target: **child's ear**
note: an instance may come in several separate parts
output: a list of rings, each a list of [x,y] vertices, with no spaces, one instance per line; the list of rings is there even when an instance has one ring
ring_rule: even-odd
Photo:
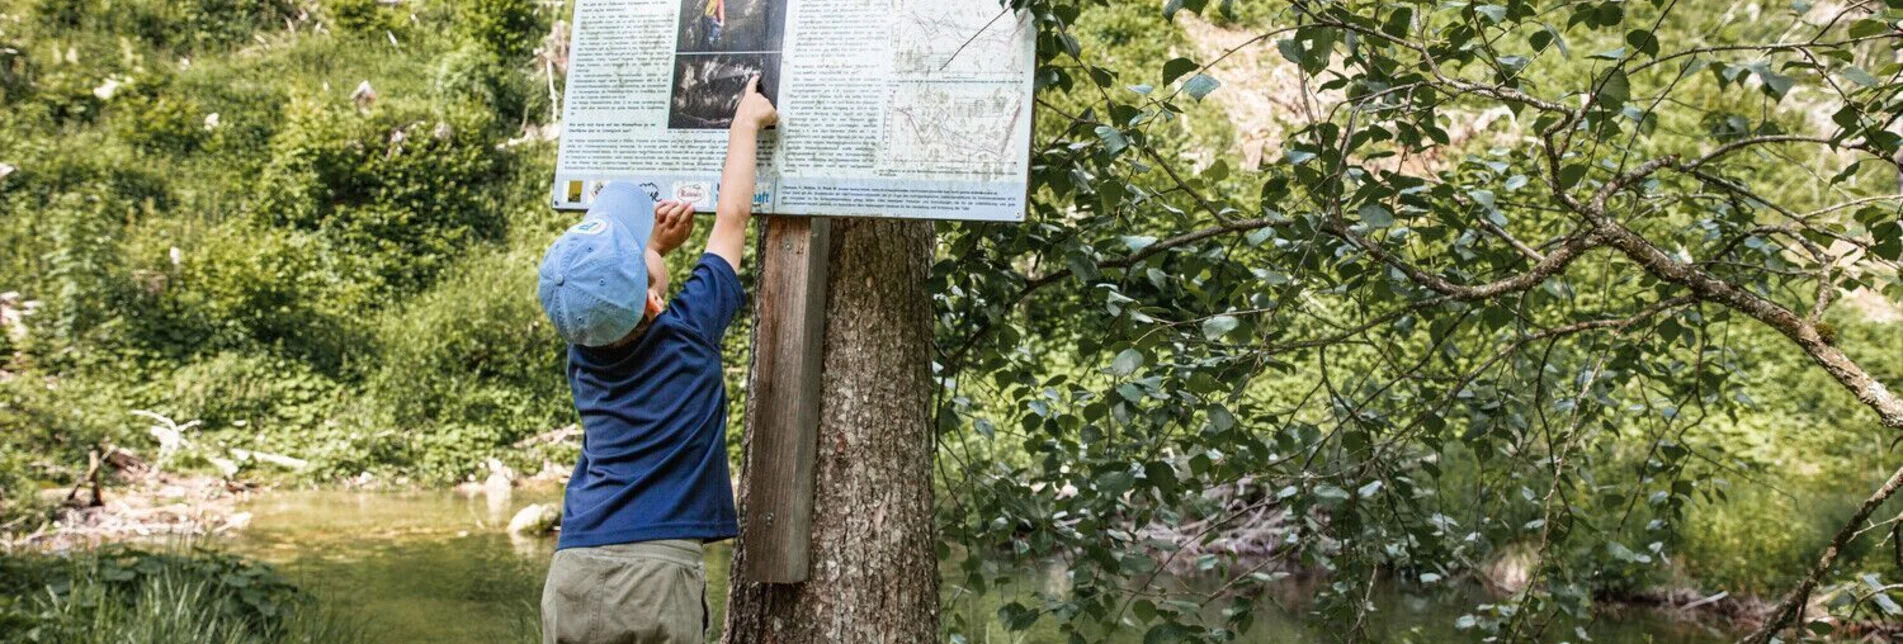
[[[665,303],[660,294],[650,289],[647,294],[647,299],[645,305],[646,316],[650,318],[657,316],[664,309]]]

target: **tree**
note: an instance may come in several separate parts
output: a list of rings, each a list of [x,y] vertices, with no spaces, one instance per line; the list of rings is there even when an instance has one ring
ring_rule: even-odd
[[[968,225],[947,236],[932,290],[941,305],[941,434],[948,537],[973,551],[1071,562],[1071,588],[1006,605],[998,615],[1017,629],[1054,617],[1060,630],[1087,639],[1127,622],[1164,638],[1232,639],[1249,628],[1253,606],[1240,598],[1296,570],[1327,575],[1316,609],[1359,638],[1376,579],[1400,576],[1426,584],[1482,573],[1482,561],[1519,546],[1535,553],[1531,582],[1459,622],[1506,639],[1538,639],[1566,618],[1589,618],[1594,598],[1633,590],[1657,576],[1694,504],[1721,501],[1741,464],[1709,426],[1750,410],[1738,376],[1761,354],[1801,357],[1862,408],[1872,432],[1903,431],[1903,404],[1870,367],[1894,349],[1845,341],[1834,306],[1852,292],[1903,298],[1895,124],[1903,114],[1895,9],[1868,5],[1796,6],[1750,21],[1686,0],[1647,3],[1279,2],[1242,21],[1225,1],[1210,18],[1244,25],[1257,35],[1221,55],[1132,69],[1084,48],[1093,3],[1028,2],[1040,28],[1040,106],[1032,222],[1022,226]],[[1221,61],[1246,48],[1271,47],[1296,71],[1296,124],[1280,142],[1281,158],[1254,172],[1227,158],[1188,158],[1182,118],[1223,87]],[[1858,509],[1753,639],[1791,625],[1873,511],[1898,488],[1903,469]],[[1245,559],[1202,549],[1207,539],[1264,524],[1274,528],[1262,554]],[[1159,571],[1187,566],[1225,579],[1211,591],[1155,585]],[[979,589],[998,580],[996,568],[971,557],[957,583]],[[1204,2],[1171,0],[1164,15],[1205,11]]]
[[[866,219],[833,221],[822,373],[824,379],[816,457],[810,579],[801,584],[764,584],[736,581],[729,596],[725,634],[727,642],[927,642],[938,638],[938,583],[932,507],[931,365],[931,297],[925,290],[932,255],[933,226],[930,222]],[[743,570],[748,551],[743,546],[735,550],[733,570]],[[739,500],[744,518],[749,490],[743,484]]]

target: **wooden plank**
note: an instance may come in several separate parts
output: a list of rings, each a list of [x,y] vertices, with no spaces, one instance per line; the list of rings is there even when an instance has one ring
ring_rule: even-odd
[[[822,379],[820,371],[824,338],[830,240],[830,220],[814,217],[774,216],[767,217],[756,297],[755,339],[747,418],[746,454],[743,462],[746,494],[743,500],[742,545],[748,554],[742,567],[743,580],[764,583],[799,583],[808,578],[813,504],[813,473]]]

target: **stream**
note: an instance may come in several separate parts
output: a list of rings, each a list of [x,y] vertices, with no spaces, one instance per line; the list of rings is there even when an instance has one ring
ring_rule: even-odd
[[[264,495],[243,508],[254,514],[249,529],[222,542],[230,550],[270,562],[294,582],[315,594],[327,606],[361,621],[374,642],[539,642],[539,599],[543,576],[554,547],[554,538],[511,538],[504,528],[515,511],[531,503],[557,501],[560,490],[518,490],[508,499],[460,495],[450,491],[364,492],[341,490],[282,491]],[[1390,583],[1375,593],[1369,632],[1379,641],[1430,643],[1477,641],[1479,634],[1455,629],[1455,622],[1475,597],[1454,597],[1447,591],[1426,592]],[[967,640],[975,644],[1064,641],[1052,620],[1046,617],[1027,632],[1009,633],[997,621],[996,608],[1009,599],[1025,600],[1035,591],[1063,586],[1061,566],[1021,569],[1013,586],[976,596],[947,585],[947,625],[962,617]],[[1678,620],[1652,609],[1624,609],[1583,626],[1592,643],[1729,642],[1729,633]],[[1265,602],[1244,642],[1329,643],[1338,630],[1303,623],[1299,614]],[[708,548],[708,597],[717,631],[725,601],[730,545],[722,543]],[[1568,624],[1552,640],[1582,641]],[[956,567],[945,564],[949,580]]]

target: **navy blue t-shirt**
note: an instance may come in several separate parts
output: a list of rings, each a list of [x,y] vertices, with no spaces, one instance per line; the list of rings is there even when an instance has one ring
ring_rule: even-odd
[[[727,402],[720,351],[722,337],[746,297],[732,266],[718,255],[704,254],[670,305],[652,321],[644,334],[628,346],[611,349],[570,346],[567,373],[585,437],[575,472],[567,485],[558,549],[666,539],[720,540],[736,536],[738,531],[725,440]]]

